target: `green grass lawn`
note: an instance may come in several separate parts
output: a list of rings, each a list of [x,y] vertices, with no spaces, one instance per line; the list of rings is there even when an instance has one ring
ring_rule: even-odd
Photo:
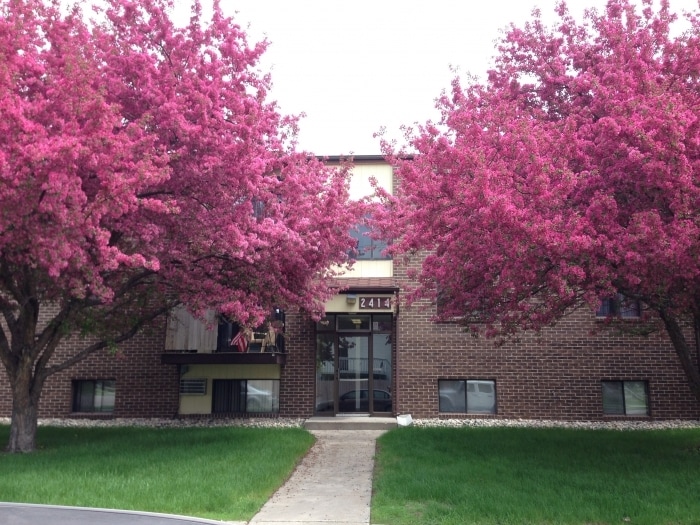
[[[233,427],[160,429],[142,428],[64,428],[40,427],[38,434],[38,451],[28,455],[10,455],[0,452],[0,501],[129,509],[178,514],[224,520],[249,520],[287,478],[314,441],[313,435],[302,429],[247,428]],[[7,443],[9,426],[0,426],[0,443]]]
[[[453,429],[408,427],[394,430],[379,438],[371,522],[388,525],[495,524],[650,524],[657,525],[700,524],[700,429],[625,432],[555,429],[484,428]],[[144,510],[227,520],[249,520],[288,476],[314,440],[304,429],[245,428],[231,427],[160,429],[134,428],[65,428],[39,427],[38,452],[28,455],[0,455],[0,501],[7,501]],[[0,442],[7,442],[9,427],[0,425]]]
[[[396,525],[499,524],[574,524],[578,525],[629,524],[667,525],[674,524],[700,524],[700,429],[649,431],[613,431],[517,428],[424,428],[411,427],[397,429],[382,436],[378,442],[372,513],[372,523]]]

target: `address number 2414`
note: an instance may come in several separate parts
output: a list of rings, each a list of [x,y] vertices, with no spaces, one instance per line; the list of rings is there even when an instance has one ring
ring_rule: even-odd
[[[391,309],[391,297],[359,297],[359,309]]]

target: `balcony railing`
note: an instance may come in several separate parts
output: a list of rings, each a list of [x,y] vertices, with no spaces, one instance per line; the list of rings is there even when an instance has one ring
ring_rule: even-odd
[[[171,350],[161,354],[161,363],[166,364],[274,364],[285,365],[287,358],[286,353],[276,352],[240,352],[227,350],[225,351],[207,352]]]

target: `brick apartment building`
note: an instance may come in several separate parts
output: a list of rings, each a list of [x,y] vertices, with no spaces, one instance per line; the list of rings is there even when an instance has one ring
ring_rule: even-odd
[[[415,418],[470,417],[594,420],[629,418],[654,419],[700,419],[700,403],[692,396],[675,352],[664,332],[640,337],[606,327],[605,315],[621,315],[625,322],[635,322],[635,310],[580,308],[540,334],[527,333],[501,346],[466,333],[455,323],[433,323],[431,305],[401,306],[401,293],[409,282],[404,268],[382,255],[381,245],[359,234],[361,254],[352,272],[340,280],[337,295],[326,304],[327,317],[317,322],[295,312],[273,312],[268,325],[246,336],[247,346],[242,353],[237,345],[238,326],[222,323],[211,329],[181,310],[143,331],[113,353],[99,353],[48,380],[40,404],[40,417],[184,417],[244,415],[252,417],[305,417],[357,412],[374,416],[410,414]],[[369,176],[391,191],[393,170],[381,157],[356,157],[351,190],[356,198],[367,192]],[[5,377],[0,380],[0,416],[11,413],[10,390]]]

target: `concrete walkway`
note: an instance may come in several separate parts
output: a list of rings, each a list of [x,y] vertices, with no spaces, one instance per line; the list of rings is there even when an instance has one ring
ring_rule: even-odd
[[[272,497],[251,521],[249,525],[312,525],[321,524],[366,525],[370,523],[370,509],[376,440],[385,430],[310,430],[318,440],[289,479]]]

